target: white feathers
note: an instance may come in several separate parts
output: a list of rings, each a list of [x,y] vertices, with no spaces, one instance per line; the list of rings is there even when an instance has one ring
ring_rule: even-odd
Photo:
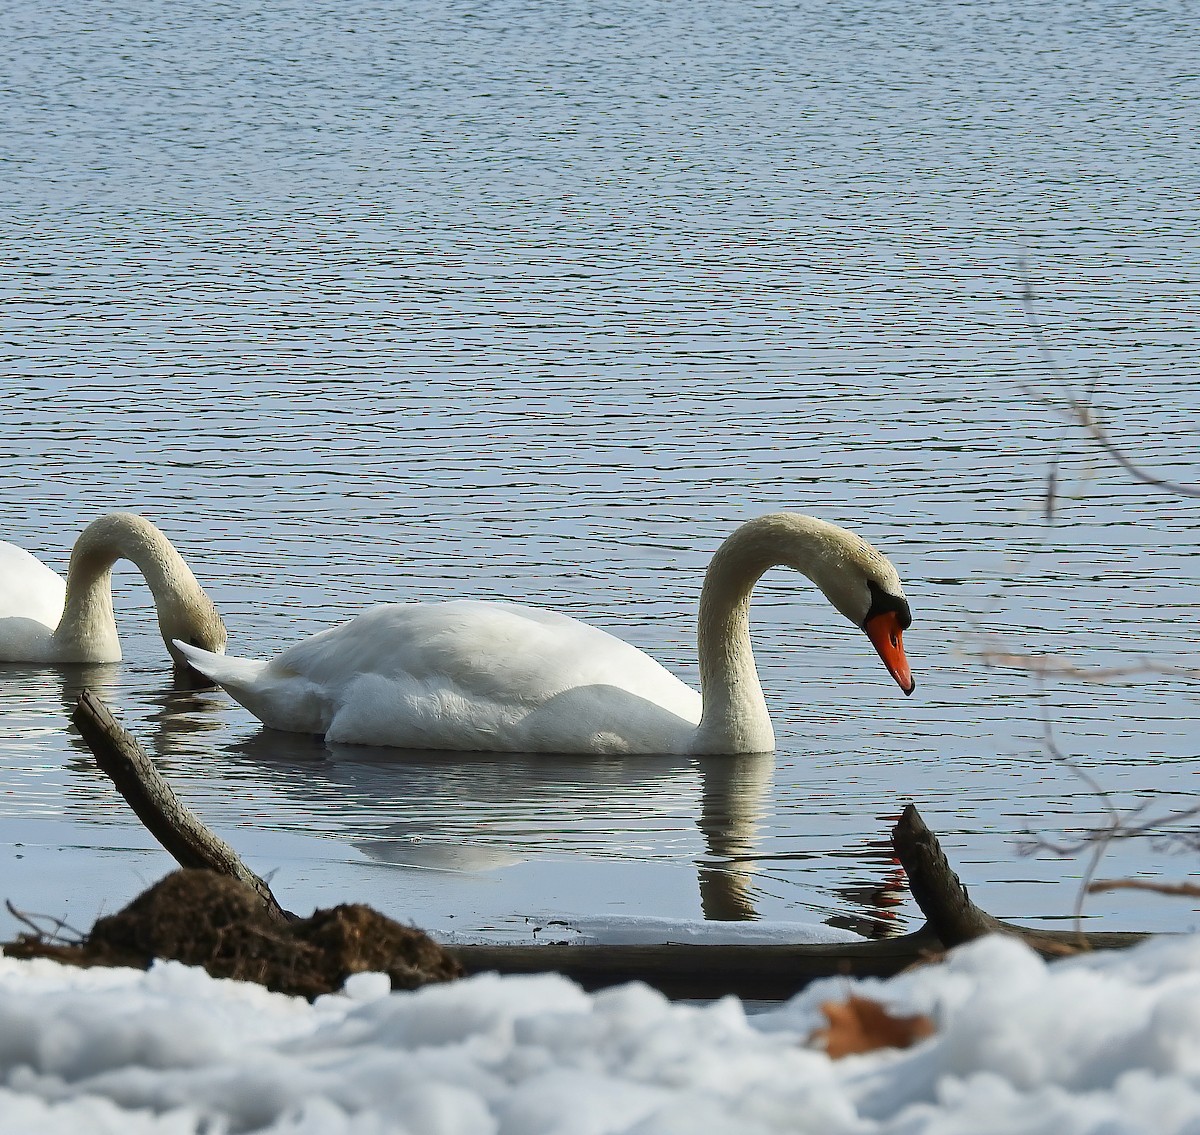
[[[211,655],[180,642],[176,644],[195,668],[214,680],[269,727],[325,734],[331,742],[455,750],[618,753],[683,751],[700,719],[700,696],[642,652],[607,633],[560,614],[514,604],[458,601],[434,604],[393,604],[373,608],[347,623],[310,637],[268,663]]]
[[[52,643],[51,639],[62,615],[66,588],[62,578],[22,548],[0,541],[0,661],[42,661],[47,659]]]
[[[838,610],[861,626],[876,586],[904,601],[895,569],[881,554],[845,529],[808,517],[778,512],[743,524],[719,548],[706,577],[698,620],[702,698],[646,654],[607,633],[558,613],[501,602],[466,601],[381,605],[343,625],[311,636],[267,664],[212,655],[177,641],[174,645],[196,669],[218,683],[265,724],[276,729],[325,734],[329,741],[421,749],[598,754],[767,752],[774,748],[774,736],[752,656],[748,620],[750,594],[757,579],[773,564],[787,565],[811,578]]]

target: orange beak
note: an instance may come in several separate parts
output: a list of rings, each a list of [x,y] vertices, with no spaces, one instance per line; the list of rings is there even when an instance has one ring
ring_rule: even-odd
[[[886,611],[870,617],[863,626],[865,631],[888,671],[906,695],[911,695],[916,686],[902,645],[902,631],[897,613],[893,611]]]

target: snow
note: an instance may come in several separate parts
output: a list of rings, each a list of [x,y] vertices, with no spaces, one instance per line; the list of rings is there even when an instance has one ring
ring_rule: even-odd
[[[225,1133],[475,1135],[692,1135],[788,1132],[818,1135],[1119,1135],[1200,1133],[1200,935],[1154,939],[1126,952],[1084,955],[1047,964],[1014,939],[989,938],[956,951],[945,961],[884,981],[825,980],[770,1012],[750,1016],[734,997],[701,1006],[670,1003],[645,986],[630,985],[590,995],[559,976],[477,978],[409,993],[391,993],[382,975],[357,974],[341,993],[309,1003],[165,962],[149,970],[75,970],[49,962],[0,959],[0,1133],[218,1135]],[[819,1006],[854,993],[880,1001],[896,1014],[929,1013],[938,1032],[909,1050],[889,1050],[833,1061],[806,1040],[823,1021]]]

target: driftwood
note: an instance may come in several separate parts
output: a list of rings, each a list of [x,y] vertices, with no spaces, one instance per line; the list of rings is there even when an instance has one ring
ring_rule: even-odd
[[[491,971],[506,973],[560,972],[590,989],[638,979],[672,997],[710,998],[730,993],[753,999],[778,999],[790,996],[814,979],[831,976],[888,976],[988,932],[1017,935],[1046,957],[1085,949],[1125,947],[1147,936],[1135,933],[1105,934],[1034,930],[999,921],[976,906],[949,864],[937,840],[910,803],[891,833],[896,854],[907,874],[914,899],[928,921],[919,931],[891,939],[848,944],[786,945],[724,945],[690,944],[623,946],[604,945],[454,946],[445,950],[468,973]],[[133,737],[123,730],[95,695],[85,690],[72,718],[101,766],[155,837],[185,867],[202,866],[245,882],[277,922],[299,918],[283,909],[267,887],[234,853],[184,808]]]
[[[270,916],[282,922],[296,917],[282,908],[266,883],[243,863],[237,853],[206,827],[179,799],[135,738],[121,727],[104,704],[90,690],[84,689],[71,719],[95,756],[98,765],[107,775],[147,829],[182,867],[207,869],[234,878],[255,890]]]
[[[953,871],[936,837],[927,827],[914,806],[906,806],[892,832],[893,848],[905,869],[914,900],[927,918],[927,925],[945,947],[950,948],[1000,929],[1000,922],[972,903],[965,887]]]
[[[941,942],[924,930],[891,939],[846,943],[759,945],[700,944],[620,945],[453,946],[448,948],[469,974],[492,971],[509,974],[559,972],[591,991],[631,981],[641,981],[673,999],[709,1000],[732,993],[747,1000],[783,1001],[817,979],[835,976],[887,977],[944,953]]]
[[[393,988],[407,989],[464,976],[462,964],[424,932],[391,919],[362,904],[345,904],[303,918],[283,909],[264,880],[249,870],[232,849],[212,833],[184,806],[134,738],[122,729],[102,703],[85,690],[72,718],[105,771],[148,829],[183,866],[146,890],[118,913],[98,919],[90,932],[76,940],[46,934],[26,919],[33,931],[4,946],[5,955],[24,958],[43,957],[81,966],[149,966],[155,958],[169,958],[205,968],[213,976],[258,982],[273,990],[311,998],[340,990],[349,976],[366,971],[386,973]]]
[[[953,870],[935,835],[926,825],[914,805],[908,804],[891,833],[893,847],[907,875],[912,896],[927,920],[926,927],[947,949],[990,933],[1003,933],[1019,937],[1045,957],[1085,950],[1123,948],[1149,937],[1146,933],[1059,931],[1028,928],[997,919],[975,905],[969,897],[967,890]]]

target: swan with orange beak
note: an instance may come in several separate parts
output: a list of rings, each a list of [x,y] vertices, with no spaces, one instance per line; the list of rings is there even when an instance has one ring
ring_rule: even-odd
[[[810,579],[837,610],[867,634],[893,678],[907,694],[915,688],[901,639],[912,618],[897,571],[884,555],[854,533],[826,521],[796,513],[774,512],[745,522],[724,540],[710,562],[701,592],[697,627],[701,690],[692,689],[643,652],[604,631],[559,613],[512,603],[464,599],[441,603],[384,604],[298,643],[270,661],[222,656],[176,642],[192,666],[219,684],[270,728],[322,734],[331,742],[408,748],[498,752],[738,754],[774,750],[774,732],[754,662],[749,623],[752,592],[761,575],[775,566],[791,568]]]

